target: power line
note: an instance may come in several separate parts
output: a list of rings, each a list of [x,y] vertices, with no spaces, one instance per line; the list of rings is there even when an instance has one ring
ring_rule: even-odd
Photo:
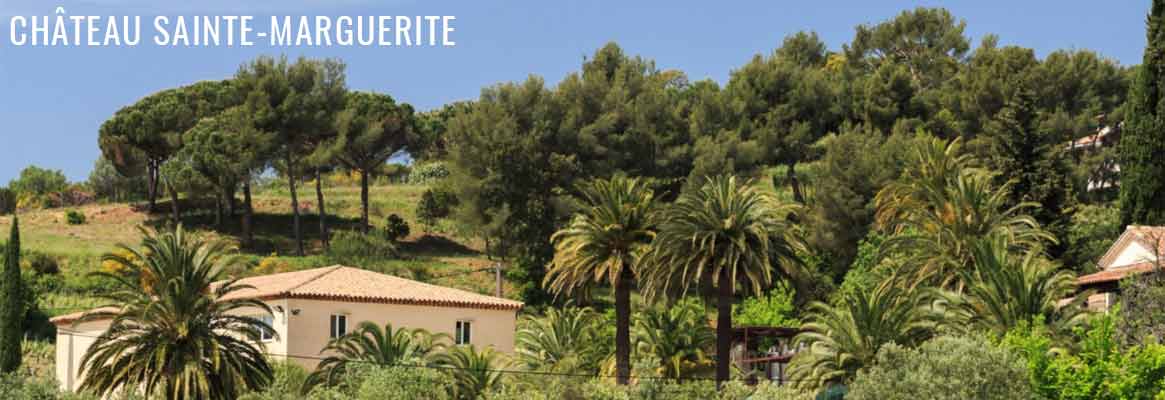
[[[383,364],[365,360],[351,359],[345,359],[346,362],[366,364],[382,367],[396,367],[447,370],[455,370],[498,373],[520,375],[548,376],[585,378],[614,379],[618,377],[617,375],[603,374],[599,373],[593,374],[547,371],[488,368],[466,368],[448,365],[412,364],[401,363]],[[659,376],[632,376],[627,379],[657,381],[716,381],[716,378],[700,377],[693,377],[678,379]],[[291,354],[283,354],[263,352],[263,355],[271,357],[282,357],[318,361],[323,361],[328,357]],[[100,334],[96,336],[78,333],[65,333],[58,331],[58,334],[80,337],[93,338],[101,338]],[[808,379],[797,379],[783,378],[780,382],[794,382]],[[727,380],[732,381],[747,382],[747,380],[738,378]]]

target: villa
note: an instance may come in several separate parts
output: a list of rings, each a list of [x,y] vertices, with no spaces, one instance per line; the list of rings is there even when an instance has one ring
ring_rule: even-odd
[[[263,317],[274,329],[276,336],[264,338],[264,344],[272,359],[293,361],[311,370],[315,368],[322,348],[331,340],[355,329],[361,321],[370,321],[382,326],[390,322],[393,327],[422,328],[434,333],[446,333],[458,344],[472,344],[478,347],[491,347],[499,351],[509,352],[513,351],[516,315],[523,303],[420,282],[345,266],[332,266],[321,268],[240,279],[239,284],[254,287],[230,294],[229,298],[251,298],[261,300],[271,308],[272,315]],[[79,321],[86,312],[57,316],[51,320],[57,326],[56,347],[56,373],[62,390],[74,391],[79,385],[79,363],[87,349],[109,326],[110,320]]]
[[[1152,271],[1158,267],[1158,256],[1165,248],[1165,226],[1159,227],[1130,225],[1098,261],[1099,272],[1081,276],[1076,279],[1080,291],[1092,289],[1096,292],[1088,298],[1088,308],[1094,310],[1106,310],[1115,303],[1121,280],[1129,276]]]

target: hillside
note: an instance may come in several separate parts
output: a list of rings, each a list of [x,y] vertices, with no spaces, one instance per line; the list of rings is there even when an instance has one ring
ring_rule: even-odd
[[[162,226],[168,223],[170,203],[160,202],[156,214],[147,213],[144,204],[109,203],[89,205],[71,209],[46,209],[21,214],[22,245],[26,253],[45,255],[58,263],[62,282],[50,293],[41,293],[40,306],[51,316],[88,308],[100,302],[92,296],[102,289],[88,274],[101,269],[101,257],[121,244],[136,246],[142,236],[140,229]],[[492,294],[496,291],[493,271],[477,271],[494,265],[473,241],[453,235],[448,221],[443,221],[427,235],[414,217],[415,205],[427,187],[419,185],[381,185],[370,188],[370,220],[377,229],[381,229],[388,214],[398,214],[410,224],[411,234],[399,242],[400,259],[369,260],[358,267],[481,293]],[[294,251],[290,199],[285,189],[258,190],[254,196],[256,245],[240,251],[250,264],[247,270],[237,272],[242,275],[311,268],[336,263],[325,251],[319,238],[314,187],[306,187],[300,193],[303,229],[309,254],[305,257],[288,256]],[[360,211],[359,186],[334,186],[324,190],[331,232],[355,227]],[[239,217],[229,218],[215,226],[213,211],[191,207],[196,204],[183,198],[183,226],[197,234],[239,243]],[[68,225],[65,214],[70,210],[85,213],[86,224]],[[0,228],[7,232],[12,220],[11,216],[0,217]],[[506,297],[513,297],[512,286],[505,285]],[[261,263],[265,269],[255,270]]]

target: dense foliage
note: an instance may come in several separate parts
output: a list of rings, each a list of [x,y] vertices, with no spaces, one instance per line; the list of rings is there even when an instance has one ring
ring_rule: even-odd
[[[1165,224],[1165,167],[1159,161],[1165,153],[1165,122],[1162,107],[1165,103],[1165,76],[1161,69],[1165,59],[1165,1],[1154,0],[1147,21],[1147,45],[1144,52],[1144,59],[1129,93],[1129,114],[1127,125],[1120,144],[1120,159],[1122,183],[1120,193],[1121,225],[1138,224],[1154,225]]]
[[[849,389],[846,399],[861,400],[886,399],[969,399],[984,400],[1025,399],[1032,398],[1032,389],[1026,377],[1027,371],[1024,361],[1020,356],[1006,348],[996,346],[981,338],[940,336],[912,349],[891,343],[881,348],[873,365],[859,373]]]
[[[192,83],[146,96],[109,117],[97,136],[102,155],[87,183],[70,185],[60,172],[30,166],[0,194],[0,214],[41,207],[75,206],[96,196],[113,201],[146,199],[151,212],[165,193],[173,222],[200,218],[213,206],[215,234],[234,235],[264,261],[249,274],[297,269],[270,251],[319,256],[301,259],[368,266],[396,260],[425,241],[449,241],[505,266],[507,286],[525,302],[513,357],[469,346],[441,347],[447,339],[375,321],[330,344],[319,373],[270,366],[257,349],[233,338],[255,338],[257,328],[206,301],[232,289],[209,290],[205,265],[228,263],[224,255],[197,257],[191,269],[163,263],[167,255],[192,255],[180,234],[148,239],[149,252],[125,248],[106,257],[112,299],[128,309],[86,357],[88,387],[105,396],[133,386],[166,397],[227,398],[244,393],[252,399],[426,398],[457,399],[807,398],[815,394],[861,398],[1013,398],[1154,398],[1165,381],[1159,277],[1125,281],[1120,318],[1084,313],[1074,274],[1088,273],[1126,224],[1165,224],[1165,138],[1161,138],[1165,1],[1152,2],[1144,66],[1129,69],[1088,50],[1055,51],[1044,56],[986,34],[976,47],[966,35],[966,23],[942,8],[911,8],[885,21],[858,26],[851,41],[832,50],[814,32],[797,32],[733,69],[726,82],[696,81],[609,42],[555,84],[536,76],[485,87],[478,98],[423,112],[384,93],[348,91],[343,61],[262,57],[244,64],[232,79]],[[732,328],[743,325],[800,326],[803,350],[791,364],[792,386],[747,388],[733,380],[753,372],[730,370]],[[404,176],[416,191],[394,215],[378,209],[375,176]],[[25,253],[36,290],[55,291],[56,258]],[[324,185],[359,186],[359,211],[340,217],[338,200],[325,201]],[[13,374],[0,380],[0,391],[39,393],[39,383]],[[276,205],[290,214],[254,213],[252,184],[267,190],[259,205]],[[197,346],[175,346],[174,326],[197,333]],[[11,317],[16,307],[36,306],[27,294],[0,306]],[[19,267],[9,267],[0,288],[19,287]],[[227,358],[200,357],[215,346],[236,349]],[[286,245],[261,236],[275,229],[291,232]],[[415,165],[388,168],[389,159],[406,153]],[[315,200],[300,200],[299,187],[315,184]],[[409,239],[409,223],[423,225],[424,240]],[[154,354],[153,360],[129,357],[131,347]],[[303,220],[319,223],[319,235],[303,232]],[[370,213],[386,225],[372,235]],[[0,341],[0,367],[9,351],[9,341]],[[1075,146],[1086,135],[1104,145]]]

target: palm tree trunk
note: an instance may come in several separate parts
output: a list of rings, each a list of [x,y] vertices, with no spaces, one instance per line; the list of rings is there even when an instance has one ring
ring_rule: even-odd
[[[289,185],[289,189],[291,198],[291,205],[293,212],[293,227],[297,248],[296,254],[301,257],[304,256],[304,250],[300,220],[300,214],[296,189],[294,167],[291,148],[287,148],[285,157],[287,166],[286,166]]]
[[[630,336],[629,332],[630,316],[630,295],[631,273],[625,265],[616,285],[615,301],[616,313],[616,330],[615,334],[616,354],[616,370],[617,384],[626,386],[629,382],[630,372]]]
[[[319,225],[319,233],[322,244],[325,250],[329,248],[329,236],[327,224],[327,215],[325,205],[325,198],[322,189],[322,174],[320,169],[318,166],[315,170],[316,183],[315,187],[318,205]]]
[[[368,171],[362,169],[361,174],[361,190],[362,212],[361,228],[363,232],[367,234],[370,228],[369,219],[369,184],[368,180],[369,176]]]
[[[788,163],[787,174],[787,180],[793,193],[794,199],[797,203],[804,204],[805,200],[795,169],[796,161],[792,161]]]
[[[243,247],[250,247],[253,241],[252,222],[253,211],[250,181],[249,177],[243,183],[244,204],[243,206],[242,227]]]
[[[730,354],[733,335],[731,317],[733,293],[731,279],[726,268],[722,273],[717,286],[718,290],[717,301],[717,327],[716,380],[718,389],[729,379],[731,358]]]

